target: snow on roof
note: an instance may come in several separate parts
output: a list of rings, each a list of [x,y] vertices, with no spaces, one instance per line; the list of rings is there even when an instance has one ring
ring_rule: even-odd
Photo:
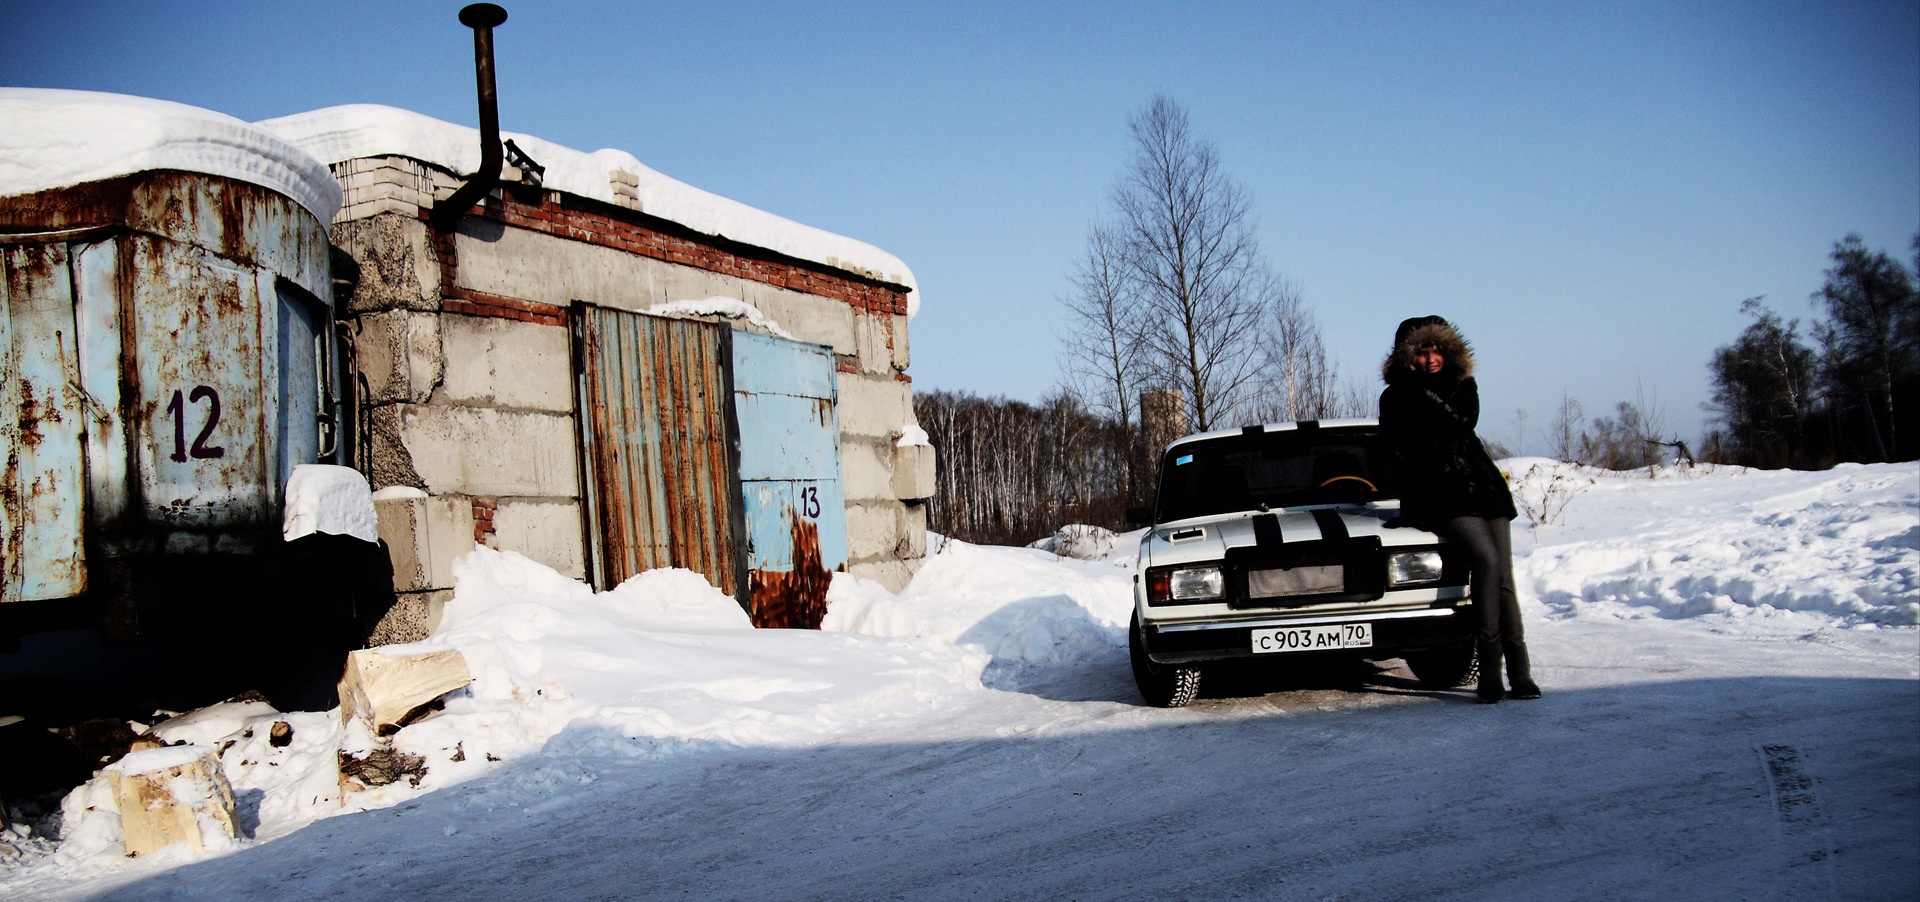
[[[637,196],[643,211],[705,234],[719,236],[909,288],[908,316],[916,314],[920,295],[912,273],[900,259],[870,244],[801,224],[694,187],[654,171],[627,152],[611,149],[583,152],[525,134],[502,131],[503,140],[508,138],[544,167],[543,186],[571,194],[616,204],[611,175],[621,170],[638,178]],[[413,158],[464,175],[478,170],[480,162],[479,131],[395,107],[354,103],[258,122],[327,163],[390,155]]]
[[[323,164],[273,132],[221,113],[174,102],[117,94],[62,89],[0,88],[0,196],[28,194],[147,171],[176,170],[233,178],[275,191],[302,205],[324,224],[330,223],[342,200],[341,189]]]

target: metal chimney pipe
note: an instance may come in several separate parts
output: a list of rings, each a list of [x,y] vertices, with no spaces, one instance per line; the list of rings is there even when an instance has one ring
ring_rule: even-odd
[[[489,3],[473,3],[461,9],[458,16],[460,22],[473,29],[481,140],[481,161],[479,169],[451,196],[435,205],[431,214],[432,223],[441,230],[451,230],[461,217],[496,186],[502,166],[503,154],[499,132],[499,121],[492,34],[492,29],[507,20],[507,13],[502,7]]]

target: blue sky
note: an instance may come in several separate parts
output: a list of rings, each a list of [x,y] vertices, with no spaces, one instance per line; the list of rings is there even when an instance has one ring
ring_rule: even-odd
[[[1442,313],[1474,340],[1481,366],[1484,435],[1532,450],[1564,391],[1598,414],[1641,396],[1658,403],[1668,432],[1697,439],[1709,393],[1706,360],[1741,329],[1740,301],[1760,294],[1787,317],[1809,317],[1832,244],[1849,232],[1909,263],[1920,222],[1920,2],[1761,3],[1492,2],[972,4],[504,3],[512,17],[497,33],[503,126],[585,150],[614,146],[687,183],[884,247],[914,267],[925,297],[912,331],[915,385],[1038,400],[1057,380],[1058,297],[1129,151],[1125,120],[1158,91],[1179,101],[1253,197],[1264,252],[1318,313],[1337,363],[1372,384],[1394,324],[1407,315]],[[355,101],[392,104],[465,125],[475,123],[469,32],[454,19],[460,3],[12,3],[0,33],[0,84],[115,91],[171,99],[253,120]],[[1515,433],[1516,409],[1530,415],[1526,436]]]

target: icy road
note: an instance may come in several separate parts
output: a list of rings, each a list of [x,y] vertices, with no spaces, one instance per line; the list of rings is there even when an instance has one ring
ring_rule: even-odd
[[[1480,707],[1466,696],[1420,693],[1402,673],[1381,673],[1356,686],[1212,700],[1175,713],[1136,708],[1123,660],[1034,688],[1039,695],[989,693],[878,733],[805,749],[713,749],[654,761],[529,757],[498,776],[378,810],[322,821],[274,843],[138,881],[108,898],[371,898],[518,899],[667,898],[1404,898],[1614,899],[1663,897],[1748,899],[1913,898],[1920,828],[1920,695],[1914,680],[1874,677],[1915,661],[1911,635],[1886,644],[1714,637],[1691,627],[1643,621],[1599,628],[1535,630],[1552,693],[1538,703]],[[1765,663],[1760,677],[1726,660]]]

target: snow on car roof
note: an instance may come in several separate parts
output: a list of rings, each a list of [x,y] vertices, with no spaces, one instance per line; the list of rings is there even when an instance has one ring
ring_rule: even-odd
[[[694,187],[653,170],[625,151],[608,148],[585,153],[528,134],[501,132],[545,168],[544,187],[610,203],[617,202],[610,177],[616,171],[628,172],[638,179],[637,196],[645,212],[705,234],[723,237],[908,288],[908,316],[914,316],[919,306],[918,286],[910,269],[896,257],[870,244],[808,226]],[[478,130],[385,105],[352,103],[258,122],[329,164],[354,159],[393,155],[412,158],[464,175],[478,170],[480,161]]]
[[[90,91],[32,88],[0,88],[0,196],[31,194],[145,171],[176,170],[233,178],[275,191],[302,205],[323,224],[330,223],[342,200],[341,190],[325,165],[274,132],[221,113],[165,100]]]

